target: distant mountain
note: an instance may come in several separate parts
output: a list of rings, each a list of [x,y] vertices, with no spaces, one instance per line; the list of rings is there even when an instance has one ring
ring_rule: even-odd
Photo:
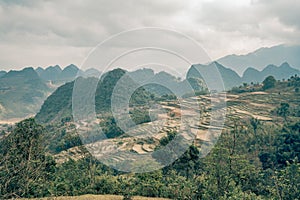
[[[249,67],[249,69],[248,67],[244,73],[243,72],[243,76],[242,78],[243,82],[247,83],[251,83],[251,82],[255,83],[259,82],[259,83],[263,82],[261,81],[263,78],[263,77],[260,71],[257,70],[251,67]]]
[[[287,62],[285,62],[279,66],[271,65],[269,65],[262,70],[263,71],[259,71],[257,70],[252,68],[248,68],[244,73],[242,78],[243,82],[249,83],[253,82],[254,83],[258,82],[261,83],[266,77],[271,75],[275,77],[274,78],[278,80],[287,79],[293,75],[298,74],[299,76],[300,72],[300,71],[291,67]]]
[[[216,75],[220,75],[223,81],[224,87],[227,90],[240,85],[244,82],[262,82],[266,76],[272,75],[277,79],[289,78],[292,75],[299,74],[299,70],[294,69],[286,62],[278,67],[274,65],[269,65],[261,71],[259,71],[253,68],[248,68],[241,78],[235,71],[216,62],[213,62],[207,65],[196,64],[191,66],[184,81],[164,71],[156,73],[151,69],[142,69],[131,72],[128,72],[122,69],[115,69],[104,74],[100,78],[89,77],[89,71],[92,77],[99,73],[98,71],[93,69],[82,72],[79,71],[84,78],[78,78],[87,84],[85,88],[96,81],[98,84],[95,96],[96,100],[95,106],[97,112],[108,111],[111,105],[111,96],[115,86],[120,79],[125,75],[130,77],[129,80],[132,80],[129,85],[121,85],[121,91],[129,91],[129,88],[139,85],[143,86],[136,97],[132,98],[134,103],[140,103],[150,99],[151,94],[162,96],[168,94],[184,95],[200,91],[205,91],[206,87],[205,81],[207,81],[212,85],[219,87],[218,89],[224,89],[217,83]],[[65,84],[60,87],[50,96],[47,99],[36,116],[37,120],[44,123],[71,116],[72,98],[72,93],[74,82],[75,81]],[[75,71],[79,70],[76,66],[70,65],[63,70],[66,79],[75,76]],[[190,90],[192,86],[194,90]],[[43,71],[39,69],[41,73]]]
[[[7,72],[5,71],[0,71],[0,77],[4,76]]]
[[[251,53],[244,55],[229,55],[224,57],[217,60],[217,62],[221,64],[229,67],[235,71],[239,74],[242,75],[245,70],[249,67],[251,67],[258,70],[262,70],[266,65],[273,64],[278,66],[282,63],[287,62],[291,65],[300,70],[300,61],[299,57],[300,53],[300,46],[294,46],[281,45],[268,48],[262,48],[255,51]]]
[[[217,62],[213,62],[207,65],[198,64],[192,65],[188,71],[186,78],[188,79],[191,78],[198,78],[203,79],[206,83],[210,82],[210,83],[214,88],[218,88],[221,90],[223,89],[217,85],[216,81],[216,77],[218,72],[215,70],[218,70],[220,74],[224,84],[225,89],[231,89],[232,87],[240,85],[242,82],[241,77],[234,71],[230,69],[225,67]]]
[[[118,68],[103,74],[100,79],[92,77],[86,78],[79,77],[77,81],[81,82],[82,85],[88,87],[98,82],[98,83],[95,95],[95,108],[97,113],[110,111],[111,105],[111,97],[116,85],[120,79],[125,77],[127,81],[123,84],[119,84],[121,93],[129,91],[133,88],[138,88],[131,97],[130,101],[130,105],[144,104],[153,98],[153,94],[159,97],[168,94],[173,94],[182,95],[193,92],[191,86],[197,90],[202,90],[203,86],[202,81],[194,78],[190,78],[190,86],[188,80],[181,81],[174,76],[165,72],[154,73],[153,69],[141,69],[136,71],[130,72]],[[42,106],[39,112],[37,113],[36,118],[39,122],[44,123],[57,120],[71,116],[72,100],[72,95],[74,80],[61,86],[51,95],[47,99]]]
[[[139,69],[135,71],[129,72],[129,75],[133,77],[135,81],[139,82],[137,83],[142,83],[146,80],[150,79],[155,76],[155,72],[151,69],[147,68],[142,68],[144,69]]]
[[[300,71],[291,67],[287,62],[285,62],[279,66],[271,65],[267,65],[264,69],[260,71],[251,67],[247,68],[242,77],[241,77],[234,71],[222,65],[217,62],[213,62],[208,65],[203,65],[199,64],[195,65],[192,65],[187,74],[187,78],[193,77],[197,77],[203,79],[203,77],[201,73],[205,74],[208,79],[203,81],[210,81],[212,85],[216,81],[215,76],[217,72],[212,71],[217,68],[223,80],[224,85],[226,90],[230,89],[233,87],[241,85],[243,83],[260,83],[268,76],[272,75],[278,80],[287,79],[293,75],[298,74],[299,76]]]
[[[130,73],[130,74],[137,83],[144,86],[145,89],[152,93],[160,96],[168,94],[172,94],[177,92],[179,88],[180,81],[174,76],[168,73],[163,71],[156,73],[151,69],[141,69],[143,70],[138,70]]]
[[[94,68],[89,68],[91,69],[87,69],[87,70],[83,72],[83,76],[86,77],[95,77],[99,78],[101,74],[101,72]]]
[[[35,69],[35,70],[40,77],[41,77],[45,70],[43,68],[39,67]]]
[[[67,82],[72,81],[74,80],[79,70],[80,69],[76,66],[72,64],[64,68],[61,72],[59,76],[59,80]]]
[[[20,71],[10,71],[2,76],[0,79],[0,119],[8,120],[10,118],[22,118],[36,113],[47,96],[51,90],[41,79],[33,68],[25,68]]]
[[[168,94],[169,95],[174,94],[172,95],[181,96],[197,91],[202,91],[204,86],[201,80],[196,80],[192,79],[186,80],[181,80],[178,78],[164,71],[163,71],[156,73],[151,69],[143,68],[145,69],[140,69],[129,73],[138,84],[143,85],[145,85],[143,87],[151,93],[161,96]]]
[[[42,79],[47,81],[52,80],[50,81],[55,81],[59,80],[60,75],[62,71],[62,70],[59,65],[54,65],[56,66],[50,66],[45,69],[43,69],[39,67],[36,71],[41,78]]]
[[[39,122],[44,123],[59,120],[63,118],[72,116],[72,96],[74,81],[72,81],[61,86],[51,95],[48,97],[35,117]],[[95,108],[97,113],[109,111],[111,106],[111,96],[115,87],[117,82],[126,74],[126,71],[122,69],[115,69],[102,75],[99,81],[99,79],[93,77],[85,78],[79,77],[77,81],[78,81],[83,85],[92,85],[98,83],[95,96]],[[131,97],[131,102],[135,104],[139,104],[144,103],[150,99],[150,94],[145,89],[141,88]],[[128,85],[121,86],[122,91],[128,91],[128,87],[134,87],[134,83],[133,81]]]
[[[45,69],[39,67],[35,70],[42,79],[46,81],[52,81],[52,82],[60,85],[65,83],[68,82],[75,80],[76,76],[89,77],[99,77],[101,73],[96,69],[92,68],[85,71],[81,71],[76,65],[72,64],[71,64],[67,66],[62,70],[59,65],[54,66],[50,66]]]

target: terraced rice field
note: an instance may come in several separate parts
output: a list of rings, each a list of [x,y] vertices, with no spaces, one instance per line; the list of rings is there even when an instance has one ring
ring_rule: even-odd
[[[219,130],[223,131],[232,128],[235,120],[245,120],[250,118],[254,118],[271,123],[282,120],[282,118],[269,114],[284,100],[286,96],[292,104],[299,105],[300,101],[295,95],[291,95],[288,91],[279,93],[270,91],[272,92],[255,92],[238,94],[228,94],[222,93],[218,95],[224,98],[226,94],[226,99],[220,99],[226,102],[226,106],[218,106],[219,99],[206,95],[188,98],[181,100],[181,104],[176,101],[161,102],[161,106],[167,113],[160,113],[157,120],[147,123],[142,124],[136,128],[129,130],[126,135],[131,136],[104,140],[89,145],[99,151],[99,156],[111,151],[116,151],[120,153],[114,159],[118,161],[128,158],[122,152],[136,153],[138,155],[146,155],[153,152],[156,146],[159,145],[159,140],[167,135],[167,132],[173,131],[182,132],[182,136],[189,140],[195,140],[194,144],[200,144],[204,142],[209,142],[213,138],[213,134]],[[220,123],[223,114],[226,113],[225,124]],[[68,158],[67,153],[62,152],[60,158]],[[76,150],[70,149],[71,153],[76,154]],[[218,105],[213,110],[212,103]],[[182,120],[183,117],[186,121]],[[220,105],[225,105],[221,103]]]

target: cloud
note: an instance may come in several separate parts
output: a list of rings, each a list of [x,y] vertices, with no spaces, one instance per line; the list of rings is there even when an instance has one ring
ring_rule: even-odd
[[[214,55],[218,55],[234,53],[246,53],[262,46],[271,46],[284,43],[289,44],[300,44],[299,35],[299,12],[298,12],[300,4],[293,0],[288,0],[284,1],[280,0],[271,1],[265,0],[255,0],[249,1],[245,0],[239,1],[230,0],[226,1],[216,0],[212,0],[198,5],[197,24],[202,24],[208,30],[206,35],[210,35],[213,37],[208,37],[209,42],[207,42],[210,51],[215,52]],[[215,38],[215,40],[211,40],[211,38]],[[215,47],[219,47],[220,51]]]
[[[300,5],[299,1],[295,0],[276,0],[272,1],[264,0],[260,0],[254,4],[261,6],[261,10],[269,17],[278,18],[281,23],[287,26],[296,28],[299,32],[300,27],[300,23],[299,18],[300,18],[300,14],[299,9],[300,11]]]
[[[28,0],[0,0],[0,69],[20,68],[26,66],[45,66],[53,64],[67,65],[71,63],[80,64],[90,50],[96,45],[108,37],[119,32],[134,28],[151,26],[168,28],[180,31],[196,39],[206,50],[213,59],[232,53],[246,53],[263,46],[270,46],[283,43],[294,44],[300,43],[299,38],[300,26],[299,15],[300,4],[295,0],[243,0],[239,1],[231,0],[205,0],[201,1],[195,0],[182,1],[178,0],[137,0],[116,0],[112,1],[104,0],[95,1],[91,0],[67,0],[63,1],[55,0],[32,1]]]

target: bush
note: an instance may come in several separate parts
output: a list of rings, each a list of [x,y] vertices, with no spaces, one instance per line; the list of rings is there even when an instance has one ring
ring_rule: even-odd
[[[272,76],[268,76],[263,82],[263,89],[266,90],[272,88],[274,88],[276,83],[276,81],[274,77]]]

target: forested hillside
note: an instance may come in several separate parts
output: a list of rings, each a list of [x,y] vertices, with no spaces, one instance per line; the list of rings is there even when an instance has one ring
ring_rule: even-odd
[[[234,90],[228,93],[228,105],[227,119],[221,136],[212,151],[204,158],[199,157],[199,151],[205,139],[200,137],[178,160],[162,169],[146,173],[125,173],[119,172],[102,164],[99,160],[95,159],[76,138],[76,129],[70,120],[62,120],[58,123],[51,123],[44,127],[36,123],[34,119],[28,119],[7,130],[1,142],[0,183],[0,194],[2,198],[57,196],[70,196],[86,194],[113,194],[124,195],[124,200],[137,195],[151,197],[162,197],[174,199],[297,199],[300,195],[299,191],[300,185],[300,153],[299,149],[300,141],[300,127],[299,122],[300,116],[299,97],[300,77],[294,76],[286,81],[275,81],[271,78],[267,78],[260,86],[244,85],[238,92]],[[164,137],[147,141],[133,141],[144,148],[146,144],[152,144],[158,147],[168,144],[174,137],[177,132],[168,131]],[[134,144],[133,149],[137,154],[141,153]],[[60,148],[55,144],[60,141]],[[60,133],[58,138],[53,135]],[[112,125],[106,122],[108,128]],[[203,131],[207,125],[203,124]]]

